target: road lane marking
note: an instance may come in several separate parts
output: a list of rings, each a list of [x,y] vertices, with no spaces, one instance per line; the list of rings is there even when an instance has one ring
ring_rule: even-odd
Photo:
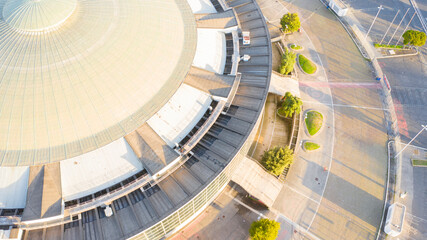
[[[331,106],[336,107],[341,107],[356,108],[372,110],[388,111],[390,110],[382,108],[374,107],[370,107],[354,105],[336,104],[323,103],[316,101],[302,101],[305,103],[319,104]]]
[[[381,84],[377,82],[330,82],[310,81],[302,81],[298,83],[300,86],[315,87],[336,88],[371,88],[378,89],[382,88]]]
[[[301,192],[286,184],[283,186],[287,187],[298,194],[318,204],[320,204],[320,201],[314,199],[308,196],[303,193],[301,193]]]
[[[303,235],[307,235],[312,239],[316,240],[320,240],[320,239],[308,231],[303,227],[289,219],[285,216],[281,214],[279,214],[277,220],[280,218],[282,218],[284,220],[297,230],[297,231],[302,233]],[[306,237],[308,236],[304,236]]]

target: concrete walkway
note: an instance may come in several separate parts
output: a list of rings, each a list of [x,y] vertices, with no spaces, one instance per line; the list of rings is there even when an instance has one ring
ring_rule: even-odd
[[[287,2],[282,1],[258,0],[259,4],[270,22],[279,23],[279,19],[288,8],[290,12],[298,12],[302,22],[303,32],[286,37],[288,42],[294,42],[305,47],[304,54],[318,65],[318,71],[314,76],[298,74],[304,84],[300,84],[301,97],[304,103],[304,110],[315,109],[321,112],[325,117],[325,127],[313,140],[322,144],[322,148],[319,152],[307,153],[299,150],[298,158],[290,170],[286,183],[274,206],[280,214],[278,220],[282,222],[283,230],[279,239],[298,239],[302,236],[314,239],[374,239],[381,220],[386,172],[386,157],[385,146],[387,135],[383,122],[384,112],[378,92],[378,87],[368,63],[364,61],[353,42],[337,20],[320,2],[304,0]],[[303,130],[299,139],[310,139]],[[324,64],[327,71],[322,70]]]
[[[304,140],[309,139],[322,144],[322,148],[318,152],[308,153],[300,150],[287,176],[287,180],[272,208],[279,213],[278,221],[282,222],[282,227],[280,239],[289,239],[299,236],[297,232],[309,230],[320,204],[329,174],[325,169],[329,169],[332,159],[332,155],[334,140],[334,115],[332,105],[331,91],[329,88],[315,87],[300,87],[300,95],[304,103],[304,112],[314,109],[322,113],[324,117],[324,125],[320,132],[314,137],[310,137],[305,130],[305,126],[300,126],[299,139]],[[305,48],[297,53],[303,54],[315,63],[319,69],[312,76],[305,73],[296,65],[299,81],[314,82],[327,82],[328,80],[326,73],[323,67],[322,61],[308,35],[304,31],[286,36],[285,40],[286,44],[295,43]],[[281,16],[289,11],[280,3],[267,0],[263,1],[259,0],[258,2],[263,13],[272,24],[278,24]],[[299,230],[294,232],[295,228]],[[283,234],[285,230],[287,234]]]

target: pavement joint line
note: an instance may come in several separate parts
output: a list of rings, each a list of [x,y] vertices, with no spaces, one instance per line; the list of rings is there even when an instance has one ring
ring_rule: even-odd
[[[283,219],[294,227],[299,231],[300,231],[304,234],[306,234],[313,239],[318,240],[320,240],[321,239],[317,237],[308,231],[303,227],[289,219],[285,216],[283,214],[279,214],[278,217]]]
[[[318,204],[320,204],[320,201],[314,199],[304,194],[292,187],[287,184],[283,185],[286,187],[287,187],[298,194]]]
[[[413,145],[408,145],[408,147],[419,148],[417,149],[426,150],[427,152],[427,148],[422,147]],[[406,144],[401,141],[400,142],[400,143],[401,144]]]
[[[235,197],[230,194],[229,192],[225,192],[225,196],[226,195],[232,199],[234,201],[235,201],[241,205],[245,207],[255,213],[264,218],[269,218],[260,212],[254,209],[241,201]]]
[[[421,221],[426,222],[427,222],[427,220],[423,218],[417,216],[408,212],[406,212],[407,216],[408,214],[409,216]]]
[[[337,104],[323,103],[316,101],[302,101],[305,103],[320,104],[327,105],[335,107],[343,107],[356,108],[367,109],[374,110],[389,111],[388,109],[373,107],[368,107],[355,105]]]

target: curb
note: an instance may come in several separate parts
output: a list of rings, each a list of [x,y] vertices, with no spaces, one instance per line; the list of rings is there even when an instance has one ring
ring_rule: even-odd
[[[301,145],[303,146],[300,148],[304,149],[302,150],[308,153],[317,151],[322,149],[322,146],[318,143],[314,141],[307,140],[303,140]],[[315,143],[319,145],[319,148],[318,148],[314,150],[307,150],[305,147],[305,143],[306,143],[309,142]]]
[[[301,71],[305,74],[311,76],[315,76],[318,72],[319,67],[318,66],[315,62],[314,64],[314,61],[306,57],[309,61],[310,61],[316,66],[316,70],[315,72],[310,74],[305,72],[302,68],[299,62],[299,56],[301,55],[305,57],[303,54],[299,53],[298,53],[296,61]]]
[[[320,134],[324,128],[324,124],[326,117],[325,119],[325,114],[320,111],[313,109],[309,109],[305,110],[303,115],[303,119],[300,120],[303,121],[304,129],[304,130],[306,134],[309,138],[313,138]],[[311,111],[314,111],[320,113],[322,116],[322,125],[318,131],[313,135],[310,134],[308,130],[307,124],[306,124],[305,120],[307,117],[307,113]]]
[[[402,54],[390,56],[387,56],[377,57],[377,59],[390,58],[405,57],[410,56],[414,56],[419,54],[418,48],[417,50],[416,48],[416,53],[406,54]]]

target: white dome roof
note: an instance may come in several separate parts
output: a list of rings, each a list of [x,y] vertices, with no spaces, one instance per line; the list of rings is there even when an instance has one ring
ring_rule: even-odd
[[[59,26],[62,23],[76,10],[77,0],[7,0],[3,8],[3,19],[13,28],[29,31],[40,31]]]
[[[195,53],[197,41],[196,25],[193,14],[186,0],[10,0],[0,0],[0,83],[0,166],[34,165],[57,161],[76,156],[93,150],[112,142],[139,127],[165,104],[181,84],[190,68]]]

